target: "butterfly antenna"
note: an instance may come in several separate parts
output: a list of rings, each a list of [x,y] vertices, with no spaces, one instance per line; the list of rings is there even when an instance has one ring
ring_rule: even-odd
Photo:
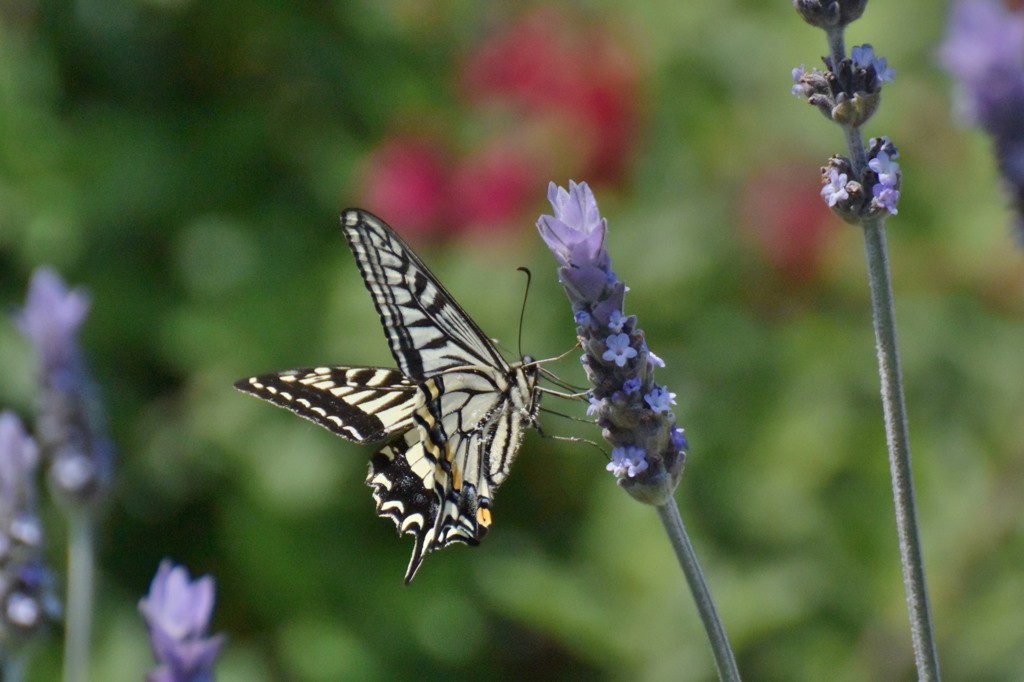
[[[539,372],[541,376],[552,384],[562,389],[571,391],[575,394],[585,395],[590,390],[589,387],[576,385],[562,379],[550,371],[543,367],[539,367]]]
[[[542,428],[538,422],[535,426],[538,433],[542,438],[567,442],[578,443],[582,443],[593,447],[604,454],[606,458],[611,458],[606,449],[596,442],[582,437],[554,435],[546,433]],[[593,424],[593,421],[582,419],[547,409],[541,408],[541,412],[552,415],[568,419],[572,421],[579,421]]]
[[[522,272],[526,275],[527,280],[524,295],[519,324],[519,328],[518,349],[520,357],[522,357],[522,338],[525,316],[525,312],[530,286],[532,279],[532,272],[527,268],[522,266],[516,269]]]

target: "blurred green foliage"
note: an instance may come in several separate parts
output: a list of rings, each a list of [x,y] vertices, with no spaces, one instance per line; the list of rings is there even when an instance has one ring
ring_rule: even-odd
[[[617,490],[597,449],[529,436],[497,501],[494,530],[480,549],[455,548],[430,556],[411,587],[400,584],[411,545],[375,514],[363,477],[370,452],[232,390],[232,381],[252,373],[322,363],[392,364],[371,305],[337,227],[337,210],[358,200],[360,164],[399,122],[426,114],[453,138],[468,137],[483,115],[467,107],[455,77],[464,58],[522,11],[517,4],[398,0],[310,3],[171,0],[7,0],[0,5],[0,296],[4,308],[20,305],[31,269],[50,263],[94,297],[84,337],[121,457],[103,533],[93,679],[136,681],[151,662],[136,604],[164,555],[218,579],[214,629],[230,636],[218,669],[221,680],[452,679],[714,679],[707,643],[656,515]],[[639,74],[643,126],[623,179],[594,188],[611,225],[610,251],[652,348],[669,363],[658,377],[680,396],[676,411],[693,447],[678,499],[747,680],[915,680],[898,557],[860,235],[819,209],[818,166],[843,143],[838,129],[788,94],[791,67],[816,64],[826,45],[784,2],[598,1],[572,4],[575,21],[602,26],[626,46]],[[942,666],[949,679],[1006,680],[1024,677],[1024,546],[1019,472],[1024,466],[1024,276],[985,139],[953,124],[947,82],[933,65],[944,9],[925,0],[873,4],[848,33],[848,46],[870,41],[898,72],[867,135],[889,135],[900,148],[905,192],[889,231],[922,532]],[[558,355],[574,344],[571,316],[532,221],[545,207],[546,182],[514,231],[420,242],[423,257],[482,326],[514,350],[523,284],[519,264],[535,272],[523,334],[525,350],[536,356]],[[34,388],[29,351],[7,321],[0,326],[0,404],[30,416]],[[60,646],[54,638],[37,657],[32,679],[54,679]],[[546,431],[598,439],[593,426],[544,415]],[[51,565],[63,565],[59,515],[49,525]],[[583,381],[573,354],[558,369],[568,381]],[[580,415],[579,407],[548,400],[550,410]]]

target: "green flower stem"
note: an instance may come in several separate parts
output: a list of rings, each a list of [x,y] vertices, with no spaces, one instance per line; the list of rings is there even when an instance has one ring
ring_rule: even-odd
[[[86,682],[89,662],[89,647],[91,635],[94,576],[94,545],[93,541],[94,527],[93,520],[87,510],[72,510],[69,515],[67,602],[63,682]]]
[[[917,519],[911,467],[911,457],[897,343],[892,288],[883,220],[876,219],[864,222],[865,251],[868,267],[886,436],[888,447],[901,559],[918,675],[921,682],[936,682],[940,679],[937,651],[931,619]]]
[[[674,549],[689,586],[709,639],[718,670],[719,679],[728,682],[740,682],[740,677],[734,655],[729,644],[727,635],[719,617],[709,590],[682,521],[678,507],[673,496],[669,496],[667,501],[656,508]]]
[[[884,224],[881,218],[864,221],[863,228],[883,403],[883,410],[894,497],[895,512],[901,559],[917,671],[920,682],[938,682],[940,678],[937,651],[931,619],[918,526],[912,476],[909,440],[896,334],[894,303]],[[867,165],[866,151],[860,129],[843,126],[844,137],[849,150],[853,177],[860,178]],[[842,27],[825,31],[833,64],[837,64],[846,56]]]

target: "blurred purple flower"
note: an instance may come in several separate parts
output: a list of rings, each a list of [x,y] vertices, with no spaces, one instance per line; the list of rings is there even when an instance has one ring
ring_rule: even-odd
[[[15,322],[21,332],[34,346],[44,367],[54,367],[68,363],[76,352],[78,331],[88,312],[90,306],[89,295],[82,289],[69,290],[59,276],[51,269],[43,267],[36,270],[31,279],[25,307],[15,318]]]
[[[89,310],[89,296],[81,289],[70,290],[53,270],[44,267],[36,270],[30,281],[25,307],[16,314],[15,321],[22,334],[30,341],[38,358],[38,370],[41,387],[38,403],[37,436],[49,469],[49,479],[56,492],[66,501],[76,505],[90,504],[98,500],[108,488],[113,450],[102,426],[101,410],[78,343],[78,332]]]
[[[207,575],[192,582],[186,567],[174,565],[168,558],[161,562],[148,593],[139,603],[139,608],[149,628],[151,643],[158,666],[147,675],[148,682],[204,682],[213,679],[212,665],[224,640],[223,634],[207,638],[206,634],[215,599],[215,588],[213,578]]]
[[[46,622],[58,620],[60,608],[54,593],[50,573],[42,563],[41,554],[43,538],[42,525],[35,508],[38,448],[15,415],[7,411],[0,413],[0,648],[10,650],[13,638],[23,641],[39,631]]]
[[[34,440],[27,434],[20,421],[12,412],[5,411],[0,414],[0,518],[14,518],[19,511],[34,504],[34,476],[38,461],[38,448]]]
[[[959,103],[967,114],[994,135],[1008,128],[1020,129],[1024,124],[1020,114],[1024,105],[1024,14],[1010,10],[995,0],[961,0],[953,5],[946,38],[938,53],[942,64],[955,78],[959,93]]]
[[[811,93],[810,87],[801,81],[805,74],[805,67],[802,63],[799,67],[792,69],[791,74],[794,84],[791,89],[791,94],[799,98],[804,97],[808,97]]]
[[[994,139],[996,156],[1000,170],[1010,187],[1017,213],[1017,235],[1024,239],[1024,114],[1024,11],[1015,11],[994,0],[960,0],[954,4],[950,17],[946,40],[939,50],[939,60],[954,77],[958,91],[957,104],[967,117],[981,125]]]

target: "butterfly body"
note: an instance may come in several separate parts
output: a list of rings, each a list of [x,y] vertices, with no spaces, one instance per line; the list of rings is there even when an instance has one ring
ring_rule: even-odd
[[[426,554],[455,542],[477,545],[491,524],[491,504],[495,491],[506,478],[526,428],[535,424],[539,403],[537,366],[528,358],[510,365],[410,248],[384,222],[361,210],[343,212],[342,227],[378,312],[398,369],[359,367],[315,367],[258,376],[236,382],[236,388],[288,409],[355,443],[386,442],[370,462],[367,483],[372,487],[378,515],[394,520],[400,534],[414,535],[414,549],[404,581],[410,582]]]

